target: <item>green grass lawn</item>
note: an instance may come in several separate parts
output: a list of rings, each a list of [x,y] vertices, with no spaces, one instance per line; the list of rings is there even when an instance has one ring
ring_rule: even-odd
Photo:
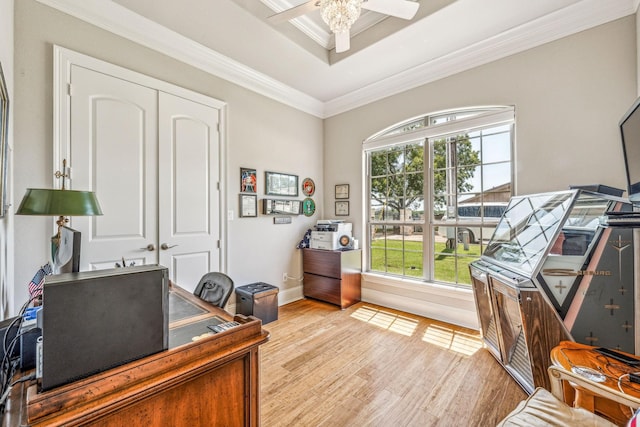
[[[371,267],[373,271],[377,271],[416,277],[424,277],[422,265],[423,251],[423,243],[419,241],[404,241],[404,253],[402,240],[387,240],[385,249],[385,239],[379,239],[372,242],[371,258]],[[458,244],[456,249],[447,249],[444,242],[436,242],[435,246],[434,279],[443,282],[463,284],[470,284],[471,282],[468,264],[481,256],[481,248],[479,244],[469,244],[469,250],[464,250],[463,244]]]

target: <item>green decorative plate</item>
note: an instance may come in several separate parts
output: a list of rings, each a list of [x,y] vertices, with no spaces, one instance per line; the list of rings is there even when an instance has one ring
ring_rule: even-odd
[[[303,200],[303,212],[305,216],[312,216],[315,212],[316,206],[315,208],[315,203],[312,198],[307,198]]]

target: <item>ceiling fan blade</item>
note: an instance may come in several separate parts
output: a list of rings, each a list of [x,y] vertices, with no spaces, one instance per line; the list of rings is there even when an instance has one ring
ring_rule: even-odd
[[[361,8],[384,14],[408,20],[414,17],[419,7],[419,3],[413,1],[401,0],[365,0],[362,4]]]
[[[343,32],[335,33],[335,43],[336,53],[344,52],[350,49],[350,33],[348,30]]]
[[[299,5],[275,14],[268,17],[267,19],[272,23],[277,24],[291,20],[298,17],[315,10],[319,7],[319,0],[310,0],[306,2]]]

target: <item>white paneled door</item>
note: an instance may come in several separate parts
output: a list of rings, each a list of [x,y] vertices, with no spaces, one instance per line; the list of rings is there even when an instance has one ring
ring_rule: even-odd
[[[72,168],[72,189],[94,190],[105,215],[91,218],[73,217],[71,227],[82,231],[81,258],[81,269],[97,269],[112,268],[124,258],[128,264],[134,261],[136,265],[157,263],[158,227],[158,167],[157,154],[158,126],[157,119],[158,91],[78,66],[71,66],[70,152],[69,164]]]
[[[82,231],[81,270],[111,268],[124,259],[127,264],[160,264],[169,268],[171,280],[189,290],[193,290],[202,276],[209,271],[219,271],[220,210],[219,205],[219,109],[136,83],[72,64],[70,74],[69,147],[60,154],[69,159],[72,170],[71,188],[95,191],[104,212],[103,216],[89,218],[73,217],[71,227]]]
[[[161,92],[159,96],[159,172],[159,263],[170,268],[172,279],[189,290],[193,290],[204,273],[208,271],[219,271],[218,227],[220,220],[218,205],[218,154],[219,150],[218,113],[214,108],[176,96]]]

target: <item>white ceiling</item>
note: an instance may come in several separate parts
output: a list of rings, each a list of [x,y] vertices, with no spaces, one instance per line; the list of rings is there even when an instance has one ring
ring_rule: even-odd
[[[363,23],[357,23],[349,52],[337,55],[332,51],[333,41],[316,12],[290,23],[274,25],[265,19],[274,12],[305,2],[303,0],[37,0],[43,3],[165,53],[238,84],[320,117],[327,117],[438,79],[634,13],[640,0],[421,0],[417,16],[410,22],[369,12],[362,17]]]

